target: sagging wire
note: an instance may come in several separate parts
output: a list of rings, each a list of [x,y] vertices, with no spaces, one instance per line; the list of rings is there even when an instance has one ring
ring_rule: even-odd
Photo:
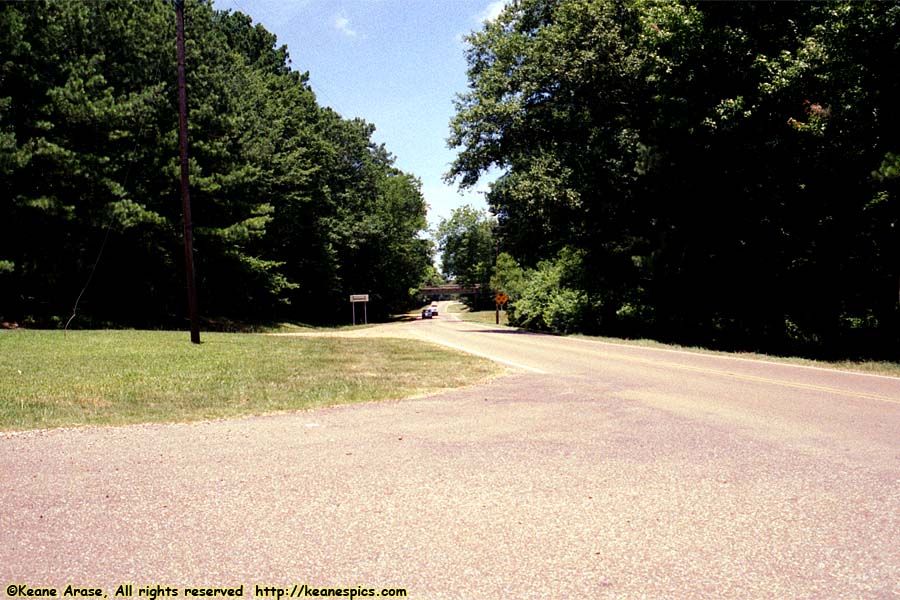
[[[106,229],[102,243],[88,277],[83,287],[77,297],[73,306],[72,312],[63,329],[64,333],[64,338],[66,338],[69,325],[75,319],[80,301],[90,285],[105,250],[115,221],[111,215],[109,224]],[[146,127],[146,112],[141,117],[137,132],[135,144],[132,152],[135,156],[141,144],[141,139]],[[136,159],[134,159],[128,165],[122,183],[122,188],[127,189],[126,187],[130,177],[132,167]],[[162,61],[157,61],[157,68],[151,82],[158,82],[162,65]]]

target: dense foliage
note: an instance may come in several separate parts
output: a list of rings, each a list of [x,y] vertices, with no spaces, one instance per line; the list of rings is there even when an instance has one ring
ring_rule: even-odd
[[[547,328],[639,335],[718,346],[827,355],[900,356],[898,289],[900,282],[900,76],[900,3],[662,2],[647,0],[516,0],[495,20],[468,38],[469,91],[459,98],[450,143],[460,151],[448,177],[470,187],[492,165],[505,172],[488,196],[499,223],[502,246],[530,284],[511,297],[519,320]]]
[[[441,220],[435,234],[443,275],[447,279],[464,286],[481,286],[481,293],[469,299],[476,307],[489,302],[492,296],[489,283],[495,259],[495,220],[485,210],[478,210],[468,205],[453,210],[450,217]]]
[[[89,278],[74,324],[179,325],[186,311],[179,187],[174,3],[164,0],[56,2],[0,2],[0,200],[6,223],[0,242],[0,320],[50,325],[66,320]],[[277,47],[275,36],[243,14],[215,11],[207,0],[187,2],[186,19],[191,191],[201,314],[208,319],[255,321],[290,319],[321,321],[347,317],[349,293],[370,293],[369,315],[378,317],[404,307],[430,263],[430,246],[418,233],[427,226],[419,180],[394,168],[390,153],[372,141],[373,126],[358,119],[348,120],[318,104],[305,75],[292,69],[286,46]]]

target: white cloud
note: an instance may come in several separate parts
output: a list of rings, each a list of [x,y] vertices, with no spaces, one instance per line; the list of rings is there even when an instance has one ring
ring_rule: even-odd
[[[478,22],[490,22],[495,20],[499,16],[506,4],[506,0],[492,0],[476,18]]]
[[[494,0],[488,3],[483,10],[477,14],[471,16],[471,20],[478,25],[477,30],[481,28],[484,24],[495,21],[507,4],[508,0]],[[466,31],[457,34],[454,38],[456,44],[465,45],[465,38],[473,32],[471,31]]]
[[[350,20],[344,14],[340,14],[335,17],[334,25],[340,32],[349,37],[355,37],[358,33],[351,26]]]

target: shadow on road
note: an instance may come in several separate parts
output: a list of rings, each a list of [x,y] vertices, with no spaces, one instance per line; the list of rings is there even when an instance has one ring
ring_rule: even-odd
[[[515,329],[470,329],[466,330],[462,330],[462,332],[472,333],[493,334],[502,334],[525,335],[553,335],[539,332]]]

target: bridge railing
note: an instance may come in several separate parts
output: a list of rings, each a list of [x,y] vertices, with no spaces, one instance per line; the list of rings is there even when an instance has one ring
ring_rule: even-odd
[[[467,286],[450,284],[446,285],[425,287],[421,287],[418,294],[429,297],[435,297],[457,295],[467,295],[479,293],[481,286],[478,284]]]

